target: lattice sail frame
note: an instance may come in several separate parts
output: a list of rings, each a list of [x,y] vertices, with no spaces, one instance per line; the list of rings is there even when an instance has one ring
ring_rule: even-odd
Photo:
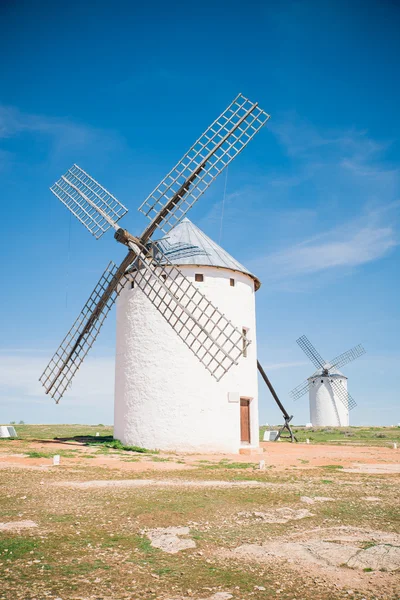
[[[311,361],[315,367],[319,368],[323,368],[326,363],[322,357],[316,349],[311,343],[305,335],[304,335],[299,338],[296,341],[301,348]]]
[[[363,346],[360,344],[353,348],[341,354],[335,358],[330,361],[330,368],[335,368],[339,369],[346,365],[355,360],[366,352]]]
[[[58,403],[95,341],[107,316],[120,292],[119,283],[124,279],[127,265],[125,259],[119,267],[111,260],[79,315],[57,350],[39,379],[46,391]]]
[[[50,189],[56,196],[92,234],[98,240],[112,225],[112,223],[116,224],[129,210],[109,192],[88,174],[75,164],[74,164]]]
[[[347,410],[351,410],[357,406],[357,404],[353,397],[350,394],[338,380],[333,378],[329,380],[333,391],[335,395],[343,404]]]
[[[182,220],[188,211],[222,171],[243,149],[268,120],[270,116],[240,93],[227,109],[220,115],[141,205],[138,209],[150,219],[156,221],[155,225],[165,233],[169,232],[174,226]]]
[[[302,383],[292,390],[289,394],[292,398],[295,401],[299,399],[306,394],[309,390],[310,385],[308,379]],[[316,374],[315,373],[312,377],[316,376]]]
[[[142,290],[172,328],[215,379],[219,381],[244,353],[250,342],[198,289],[176,266],[166,264],[167,259],[154,243],[154,256],[148,258],[144,261],[140,256],[135,260],[130,271],[136,285]]]

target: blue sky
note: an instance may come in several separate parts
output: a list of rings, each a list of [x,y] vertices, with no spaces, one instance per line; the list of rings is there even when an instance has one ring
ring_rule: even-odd
[[[396,1],[304,1],[260,2],[144,3],[98,1],[94,3],[31,2],[0,2],[0,189],[2,208],[0,232],[2,294],[0,300],[0,421],[112,423],[113,415],[113,368],[115,312],[108,320],[97,346],[59,406],[42,393],[37,377],[81,308],[109,260],[121,260],[123,252],[110,235],[96,242],[47,189],[75,161],[131,208],[123,223],[133,232],[140,232],[146,219],[135,210],[196,138],[239,92],[256,101],[272,116],[266,127],[229,168],[223,222],[221,218],[225,176],[220,178],[190,213],[191,220],[259,276],[263,284],[257,295],[258,353],[280,395],[298,424],[308,421],[307,399],[292,404],[287,393],[313,371],[294,339],[305,333],[327,359],[363,342],[368,354],[346,368],[350,390],[359,405],[351,414],[353,424],[391,424],[399,422],[399,301],[400,121],[398,115],[400,85],[398,75],[400,8]],[[277,422],[281,418],[267,392],[260,386],[261,422]]]

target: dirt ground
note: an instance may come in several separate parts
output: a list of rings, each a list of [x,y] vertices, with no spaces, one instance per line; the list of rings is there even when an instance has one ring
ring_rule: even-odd
[[[357,469],[362,464],[364,471],[368,471],[368,467],[381,469],[400,473],[399,453],[388,447],[372,447],[306,444],[298,444],[263,442],[259,443],[265,452],[261,455],[215,454],[192,454],[158,453],[159,462],[154,462],[154,457],[145,455],[135,462],[124,462],[118,454],[102,454],[93,456],[93,448],[83,446],[82,442],[74,441],[55,442],[51,441],[30,441],[28,450],[55,454],[71,450],[80,452],[75,456],[63,457],[62,463],[69,466],[82,462],[82,459],[90,458],[92,466],[104,467],[108,466],[114,468],[117,460],[119,469],[133,472],[173,470],[185,470],[196,467],[203,461],[217,463],[223,460],[241,463],[251,463],[256,466],[260,460],[265,460],[267,468],[282,470],[293,468],[308,470],[314,467],[319,467],[332,463],[348,469]],[[24,454],[13,453],[2,454],[0,449],[0,469],[13,466],[46,468],[52,466],[52,460],[41,457],[28,457]],[[18,440],[8,442],[17,450],[19,442]]]
[[[0,600],[15,599],[159,599],[234,600],[278,598],[287,600],[400,599],[400,451],[391,447],[273,443],[263,443],[263,455],[210,455],[130,452],[84,441],[79,435],[57,440],[33,436],[19,440],[0,440]],[[60,454],[60,465],[53,465],[53,454]],[[265,461],[265,469],[259,469],[260,460]]]

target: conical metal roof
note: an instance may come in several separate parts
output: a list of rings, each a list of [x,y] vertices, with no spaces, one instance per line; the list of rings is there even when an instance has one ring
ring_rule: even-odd
[[[240,272],[250,276],[255,281],[255,291],[261,286],[259,279],[210,238],[189,220],[185,218],[164,238],[158,242],[170,264],[181,265],[208,266],[218,267]]]
[[[337,369],[333,367],[331,367],[330,369],[329,367],[329,372],[328,377],[333,376],[337,377],[341,377],[345,379],[349,378],[342,373],[342,372]],[[324,372],[322,368],[320,368],[311,376],[307,379],[312,379],[324,376]]]

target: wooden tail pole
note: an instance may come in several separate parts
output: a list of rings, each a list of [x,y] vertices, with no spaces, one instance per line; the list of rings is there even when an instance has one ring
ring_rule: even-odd
[[[277,436],[274,441],[278,441],[280,438],[285,439],[290,439],[292,443],[294,441],[298,441],[293,432],[291,427],[290,422],[293,418],[293,415],[289,415],[279,399],[269,379],[259,361],[257,359],[257,366],[260,373],[263,379],[270,391],[275,401],[282,412],[285,423],[284,424],[279,431]],[[289,436],[283,436],[282,434],[286,428],[288,432]]]

